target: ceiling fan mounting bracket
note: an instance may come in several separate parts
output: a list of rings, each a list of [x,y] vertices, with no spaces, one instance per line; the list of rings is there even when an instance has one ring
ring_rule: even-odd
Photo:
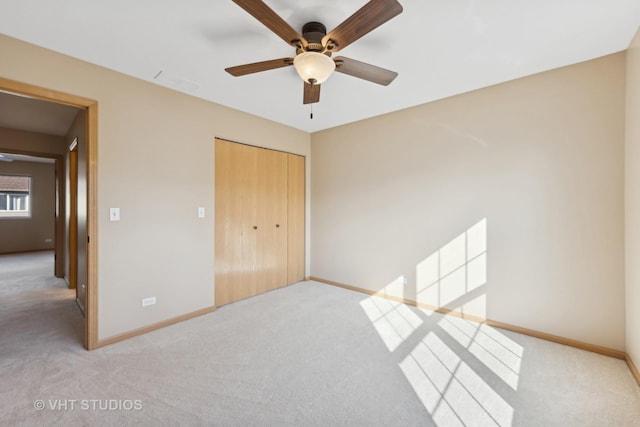
[[[302,30],[302,36],[310,42],[314,42],[321,43],[322,39],[326,34],[326,27],[322,23],[315,21],[311,21],[303,25]]]

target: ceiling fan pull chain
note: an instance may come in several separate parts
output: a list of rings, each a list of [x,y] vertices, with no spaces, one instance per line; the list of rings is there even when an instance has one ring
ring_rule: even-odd
[[[310,119],[313,119],[313,103],[311,103],[310,106],[311,111],[310,114]]]

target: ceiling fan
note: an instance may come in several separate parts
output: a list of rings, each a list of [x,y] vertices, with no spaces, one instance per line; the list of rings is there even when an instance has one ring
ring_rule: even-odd
[[[332,54],[344,48],[402,12],[403,8],[397,0],[371,0],[328,34],[324,25],[318,22],[309,22],[304,25],[301,35],[261,0],[232,0],[281,38],[296,49],[296,56],[264,61],[226,68],[225,71],[236,77],[293,65],[304,82],[303,104],[319,103],[320,85],[335,71],[386,86],[398,76],[396,72],[344,57],[331,58]]]

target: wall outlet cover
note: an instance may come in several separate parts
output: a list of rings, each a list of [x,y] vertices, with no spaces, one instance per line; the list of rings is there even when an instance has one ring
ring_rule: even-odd
[[[156,304],[156,297],[149,297],[147,298],[143,298],[142,301],[142,307],[145,307]]]

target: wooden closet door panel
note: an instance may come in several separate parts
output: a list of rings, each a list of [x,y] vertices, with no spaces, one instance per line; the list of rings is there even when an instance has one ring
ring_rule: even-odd
[[[259,196],[258,192],[259,184],[259,177],[257,172],[259,168],[261,149],[254,147],[236,144],[241,148],[241,156],[238,162],[238,175],[239,185],[237,189],[237,197],[241,198],[242,210],[239,214],[241,251],[242,257],[238,264],[242,271],[242,280],[235,285],[234,301],[259,294],[260,267],[257,254],[260,231],[258,213]]]
[[[216,140],[215,145],[215,256],[215,303],[218,307],[232,301],[232,284],[238,280],[234,262],[241,258],[240,248],[232,238],[236,231],[236,224],[231,220],[242,208],[237,204],[241,201],[234,198],[233,184],[235,180],[234,174],[235,170],[233,163],[234,157],[234,146],[226,141]]]
[[[258,168],[259,172],[258,213],[260,232],[258,236],[258,256],[259,282],[258,286],[260,293],[287,285],[287,157],[286,153],[270,150],[261,150]]]
[[[256,251],[256,232],[253,228],[256,222],[255,213],[255,204],[257,200],[255,193],[257,182],[255,175],[257,164],[257,152],[249,150],[251,147],[220,140],[216,140],[215,150],[215,297],[217,306],[222,305],[257,294]]]
[[[291,284],[304,280],[305,270],[305,157],[296,155],[288,154],[288,210],[287,214],[288,222],[288,240],[287,244],[288,252],[288,262],[287,284]]]

